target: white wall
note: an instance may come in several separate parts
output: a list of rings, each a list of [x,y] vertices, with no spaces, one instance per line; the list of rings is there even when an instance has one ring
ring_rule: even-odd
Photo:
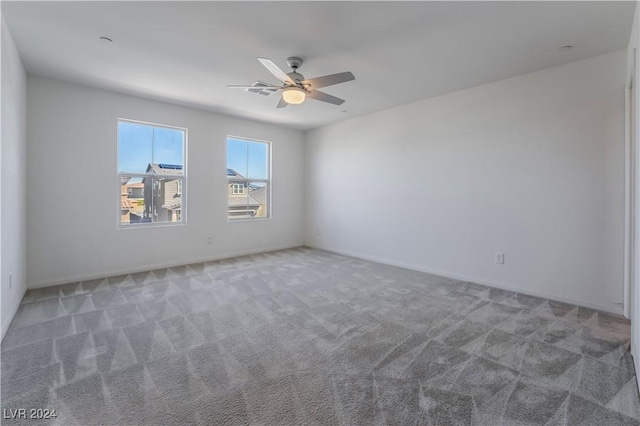
[[[635,247],[634,256],[628,258],[629,263],[625,265],[625,279],[629,280],[626,284],[632,288],[628,295],[629,306],[627,312],[631,320],[631,351],[633,355],[636,371],[640,371],[640,325],[640,234],[640,152],[637,148],[640,144],[640,111],[636,106],[635,117],[635,171],[634,175],[627,168],[626,183],[626,189],[630,188],[631,181],[635,180],[635,218],[631,214],[631,209],[628,204],[624,207],[628,209],[626,213],[627,227],[625,231],[627,250],[633,243]],[[627,137],[626,166],[629,167],[631,163],[631,156],[633,152],[629,147],[632,138],[630,121],[631,117],[630,110],[630,84],[633,79],[636,88],[635,93],[635,106],[640,105],[640,91],[638,87],[640,80],[640,69],[637,63],[638,50],[640,49],[640,9],[636,3],[634,20],[627,51],[627,112]],[[632,201],[631,197],[626,199],[627,203]],[[630,235],[635,226],[634,236]],[[629,292],[629,287],[624,289]],[[629,273],[633,270],[633,274]]]
[[[27,281],[30,287],[35,287],[189,262],[301,245],[303,241],[303,173],[304,151],[303,134],[299,131],[85,87],[44,78],[30,76],[28,80],[27,225]],[[187,187],[188,226],[117,230],[117,206],[119,187],[116,171],[116,118],[125,118],[188,128]],[[228,134],[272,141],[272,220],[227,223],[226,154],[226,138]],[[207,235],[213,236],[213,244],[207,245]]]
[[[623,293],[624,121],[624,91],[626,51],[617,52],[429,99],[309,131],[306,136],[306,243],[312,246],[417,269],[620,313]],[[505,252],[505,265],[494,264],[495,252]]]
[[[26,290],[26,221],[25,217],[26,211],[26,87],[27,77],[10,32],[3,18],[1,18],[1,109],[0,170],[1,194],[0,209],[1,213],[0,228],[1,241],[0,258],[1,331],[4,336]],[[12,288],[9,287],[9,274],[12,274]]]

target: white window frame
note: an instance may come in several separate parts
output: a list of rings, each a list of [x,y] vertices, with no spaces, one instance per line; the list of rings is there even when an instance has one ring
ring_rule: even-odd
[[[143,121],[124,118],[116,118],[116,168],[118,195],[117,202],[118,214],[116,218],[117,222],[117,229],[121,230],[130,229],[137,229],[163,227],[186,226],[187,222],[187,158],[188,136],[188,129],[184,127]],[[154,177],[159,177],[153,173],[125,172],[119,170],[119,125],[120,122],[124,122],[149,126],[178,130],[184,132],[183,153],[183,157],[182,174],[170,174],[162,175],[162,177],[173,178],[179,180],[182,191],[181,196],[181,210],[179,222],[149,222],[130,224],[123,224],[121,221],[121,183],[123,177],[137,178]],[[155,218],[157,215],[157,206],[153,206],[152,214]],[[156,192],[152,186],[151,190],[152,194],[151,197],[155,197]]]
[[[227,222],[237,222],[256,221],[269,220],[273,217],[272,194],[272,142],[270,141],[234,135],[227,135],[225,142],[225,163],[227,160],[228,152],[227,154],[228,140],[230,139],[234,139],[257,143],[261,143],[267,145],[267,179],[251,179],[245,176],[247,183],[245,194],[249,194],[248,188],[252,182],[259,183],[264,183],[267,189],[266,200],[266,217],[241,217],[233,219],[230,218],[228,212],[229,206],[227,201],[226,206],[226,212]],[[225,173],[228,168],[228,164],[225,164]],[[226,185],[228,185],[230,181],[228,177]]]

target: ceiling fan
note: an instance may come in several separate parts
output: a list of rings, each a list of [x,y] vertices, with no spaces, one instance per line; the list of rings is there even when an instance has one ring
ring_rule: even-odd
[[[293,71],[287,74],[270,59],[266,58],[257,58],[276,78],[283,82],[283,86],[274,86],[259,81],[250,85],[228,85],[229,88],[243,89],[252,92],[267,96],[282,91],[282,96],[276,108],[283,108],[290,104],[302,104],[307,97],[317,100],[337,105],[340,105],[346,101],[339,98],[317,90],[316,89],[349,81],[356,79],[351,72],[345,72],[323,76],[306,80],[297,70],[302,65],[303,61],[300,57],[291,57],[287,59],[287,63]]]

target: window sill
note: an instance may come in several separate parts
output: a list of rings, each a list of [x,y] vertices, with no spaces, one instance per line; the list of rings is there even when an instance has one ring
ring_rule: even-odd
[[[263,221],[267,221],[271,220],[271,217],[265,217],[263,218],[247,218],[231,219],[226,218],[228,223],[239,222],[246,222]]]
[[[187,223],[183,222],[176,222],[174,223],[170,222],[165,223],[145,224],[121,225],[118,226],[118,230],[141,229],[165,228],[172,227],[176,227],[187,226]]]

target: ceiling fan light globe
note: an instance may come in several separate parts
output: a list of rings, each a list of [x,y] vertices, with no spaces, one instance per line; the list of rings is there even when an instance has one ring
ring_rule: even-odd
[[[303,103],[306,97],[305,91],[299,88],[295,87],[291,87],[284,90],[282,95],[284,100],[289,104],[299,104]]]

